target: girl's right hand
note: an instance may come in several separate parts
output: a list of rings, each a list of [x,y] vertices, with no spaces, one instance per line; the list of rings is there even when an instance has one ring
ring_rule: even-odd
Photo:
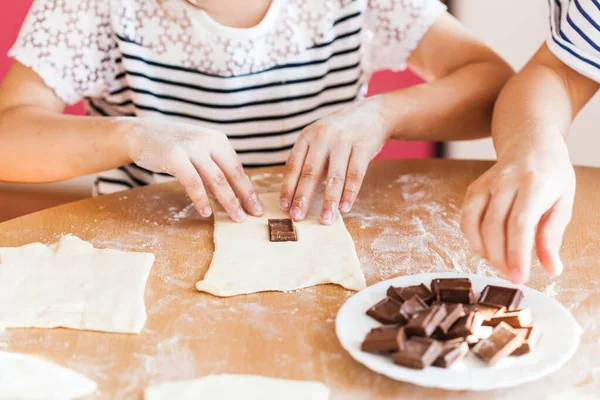
[[[264,211],[251,182],[246,174],[238,157],[224,133],[201,126],[176,122],[136,118],[127,120],[131,123],[131,128],[126,130],[124,142],[129,156],[133,162],[142,167],[155,172],[166,173],[175,176],[184,187],[199,213],[204,217],[210,216],[212,212],[205,185],[211,191],[218,201],[225,209],[233,221],[240,222],[246,218],[245,210],[253,216],[261,216]]]

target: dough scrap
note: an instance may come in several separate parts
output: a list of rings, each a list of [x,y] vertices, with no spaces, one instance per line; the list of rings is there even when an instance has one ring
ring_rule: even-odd
[[[211,375],[194,380],[170,382],[148,387],[145,391],[144,400],[169,400],[173,399],[186,400],[198,399],[223,400],[283,400],[329,400],[330,390],[322,383],[311,381],[301,381],[270,378],[261,376],[224,374],[222,375]]]
[[[0,400],[13,400],[17,399],[38,400],[62,400],[80,398],[93,393],[97,388],[97,383],[76,372],[53,363],[25,355],[0,351]]]
[[[0,327],[28,327],[47,328],[62,327],[85,330],[125,333],[140,333],[147,318],[144,302],[145,287],[154,259],[154,254],[126,252],[109,249],[95,249],[91,244],[71,235],[65,235],[58,242],[48,246],[38,243],[12,248],[0,248]]]
[[[288,218],[287,214],[279,209],[279,193],[267,193],[259,196],[265,207],[265,215],[260,218],[249,217],[244,223],[236,223],[230,220],[221,206],[214,206],[215,214],[214,243],[215,250],[210,267],[203,280],[196,284],[196,289],[219,296],[230,296],[265,291],[289,291],[320,284],[334,283],[351,290],[360,290],[366,287],[364,275],[361,269],[352,238],[351,238],[338,211],[334,224],[326,226],[319,223],[320,202],[315,202],[309,211],[306,220],[295,224],[298,237],[298,242],[269,242],[268,219]]]

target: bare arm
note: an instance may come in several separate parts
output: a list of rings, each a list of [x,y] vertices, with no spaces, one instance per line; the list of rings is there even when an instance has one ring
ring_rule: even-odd
[[[110,169],[129,162],[127,151],[122,139],[122,134],[127,125],[113,118],[68,116],[61,114],[65,105],[34,71],[15,61],[0,87],[0,181],[36,183],[56,181]]]
[[[498,159],[498,163],[471,185],[468,191],[463,212],[462,226],[474,250],[483,256],[489,258],[492,264],[516,283],[524,282],[528,279],[531,260],[531,251],[535,244],[538,257],[546,269],[553,274],[561,274],[563,267],[559,254],[564,232],[571,218],[575,188],[575,176],[564,140],[573,119],[599,88],[598,84],[566,66],[543,45],[523,70],[510,81],[500,95],[493,118],[493,137]]]
[[[263,208],[237,156],[223,133],[199,126],[166,121],[135,118],[84,117],[61,115],[65,105],[35,72],[16,62],[0,87],[0,181],[37,183],[61,180],[110,169],[133,161],[139,165],[156,172],[164,172],[174,175],[182,184],[198,210],[204,217],[212,213],[206,190],[210,189],[235,222],[246,218],[242,205],[251,215],[262,215]]]
[[[325,175],[327,184],[320,222],[327,224],[333,222],[334,209],[340,208],[344,213],[350,210],[356,199],[369,163],[376,155],[388,138],[416,140],[455,140],[476,138],[489,135],[493,105],[502,87],[512,74],[511,68],[489,49],[468,34],[454,18],[446,13],[430,28],[409,60],[409,66],[431,82],[425,84],[373,97],[345,108],[315,123],[303,131],[289,157],[281,193],[281,209],[290,210],[291,217],[301,221],[305,216],[319,180]]]

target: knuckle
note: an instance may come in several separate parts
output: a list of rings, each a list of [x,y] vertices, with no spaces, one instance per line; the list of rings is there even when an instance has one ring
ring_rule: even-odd
[[[232,178],[237,181],[244,179],[246,176],[245,172],[241,164],[237,164],[234,169],[232,173]]]
[[[365,173],[363,169],[359,167],[352,167],[348,170],[347,177],[348,175],[348,180],[356,182],[361,182],[364,177]]]
[[[316,180],[317,176],[317,171],[315,165],[311,163],[307,162],[308,163],[305,163],[301,173],[301,177],[304,179],[312,180]]]
[[[223,173],[219,172],[212,177],[211,182],[214,187],[221,188],[227,185],[228,183],[227,179]]]
[[[513,227],[520,231],[521,230],[527,227],[531,224],[531,220],[530,213],[523,211],[519,211],[512,215],[509,224]]]

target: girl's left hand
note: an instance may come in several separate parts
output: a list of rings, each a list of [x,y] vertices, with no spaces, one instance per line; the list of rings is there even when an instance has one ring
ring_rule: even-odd
[[[286,170],[282,185],[280,200],[281,209],[289,211],[293,220],[299,221],[305,218],[319,181],[324,175],[326,183],[325,194],[320,219],[322,224],[331,224],[335,217],[335,210],[339,207],[342,212],[349,212],[357,197],[369,163],[379,152],[390,134],[382,113],[382,98],[376,96],[344,108],[314,123],[303,130],[290,154],[286,164]]]

